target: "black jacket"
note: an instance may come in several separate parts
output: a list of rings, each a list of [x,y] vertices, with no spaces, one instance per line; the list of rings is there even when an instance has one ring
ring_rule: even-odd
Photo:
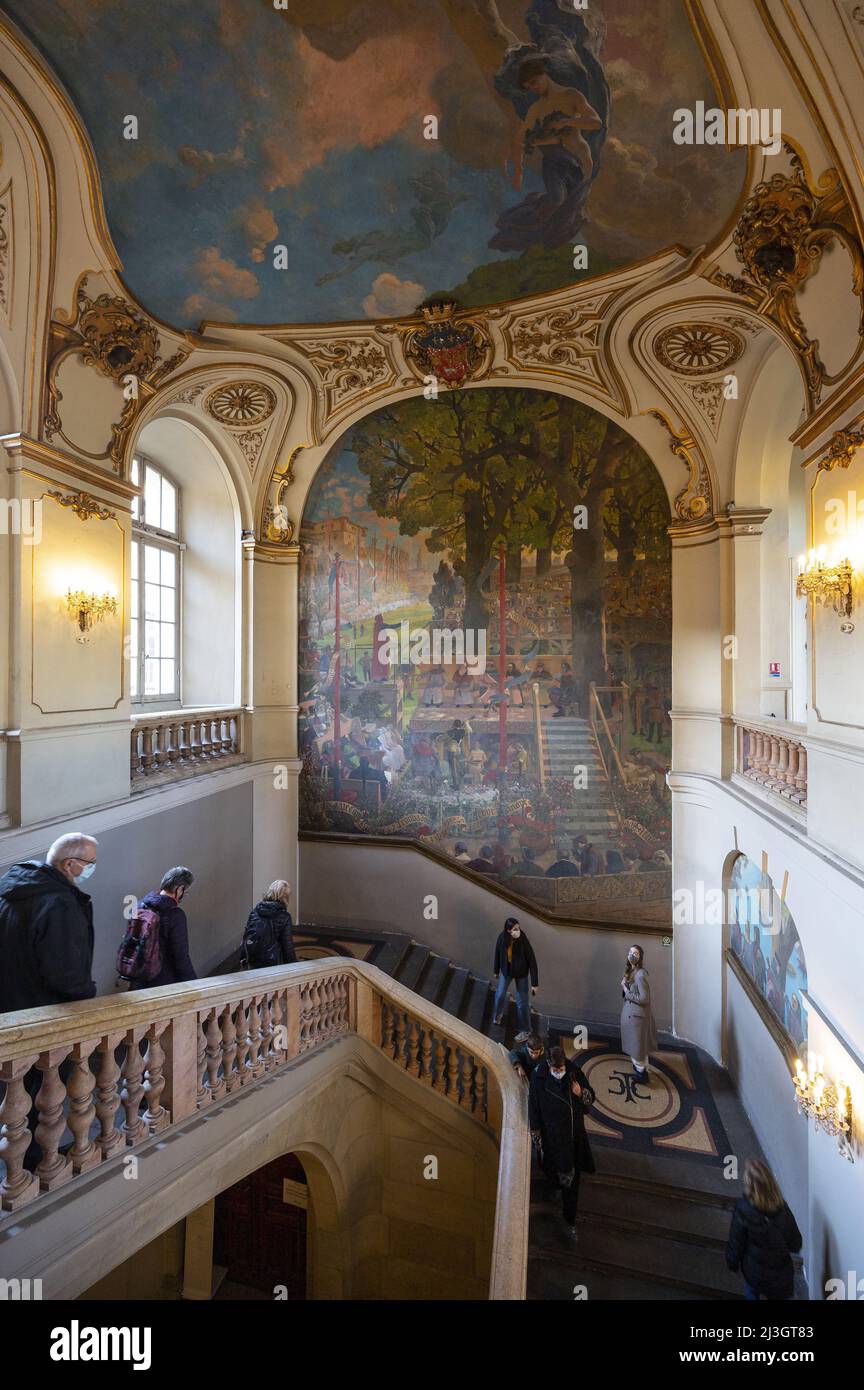
[[[738,1199],[733,1213],[726,1253],[726,1262],[730,1270],[740,1269],[746,1282],[757,1292],[770,1299],[790,1299],[794,1292],[794,1271],[791,1255],[801,1250],[802,1237],[793,1215],[786,1204],[772,1214],[760,1211],[743,1196]]]
[[[0,880],[0,1013],[90,998],[97,993],[92,976],[94,941],[92,900],[55,868],[31,860],[13,866]]]
[[[160,916],[160,934],[162,965],[160,973],[142,987],[150,988],[199,978],[190,959],[186,913],[172,899],[157,890],[148,894],[140,900],[140,905],[158,912]]]
[[[594,1093],[581,1069],[573,1062],[568,1062],[566,1076],[558,1082],[550,1074],[548,1059],[544,1059],[532,1071],[529,1087],[529,1128],[541,1133],[545,1165],[560,1173],[574,1169],[593,1174],[595,1167],[585,1126],[585,1112],[594,1103]],[[581,1097],[573,1096],[570,1083],[574,1078],[581,1084],[583,1093]]]
[[[531,983],[535,988],[538,984],[538,969],[535,954],[523,930],[517,940],[513,940],[505,929],[499,935],[496,942],[494,962],[494,975],[503,974],[505,978],[522,979],[530,973]],[[508,961],[507,953],[508,945],[512,945],[512,960]]]
[[[509,1052],[509,1059],[514,1067],[520,1066],[529,1080],[534,1070],[544,1059],[544,1054],[535,1060],[529,1054],[527,1042],[523,1042]]]
[[[280,902],[265,900],[258,903],[250,912],[247,922],[247,931],[250,926],[267,926],[272,930],[280,949],[280,957],[279,964],[296,964],[297,958],[293,938],[291,914]]]

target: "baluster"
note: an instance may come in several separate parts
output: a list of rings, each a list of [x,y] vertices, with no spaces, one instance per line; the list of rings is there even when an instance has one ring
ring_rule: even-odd
[[[187,739],[187,735],[188,721],[182,719],[177,726],[177,767],[182,768],[188,766],[190,749]]]
[[[151,771],[157,773],[162,770],[164,763],[164,750],[163,746],[164,734],[164,727],[157,723],[152,730],[152,744],[151,749],[153,762]]]
[[[445,1059],[443,1041],[439,1039],[437,1033],[433,1030],[429,1030],[430,1046],[429,1071],[427,1079],[430,1086],[434,1089],[440,1091],[444,1091],[444,1063]]]
[[[274,1031],[271,1013],[271,996],[265,993],[261,998],[260,1006],[261,1020],[261,1056],[264,1068],[268,1072],[272,1070],[276,1064],[277,1059],[273,1047],[273,1037]]]
[[[479,1070],[480,1084],[480,1105],[482,1117],[485,1122],[488,1122],[489,1078],[488,1069],[484,1066]]]
[[[808,757],[806,748],[801,744],[799,751],[798,767],[795,776],[795,786],[798,793],[801,804],[806,804],[807,798],[807,761]]]
[[[471,1091],[472,1071],[472,1059],[462,1050],[461,1055],[461,1069],[459,1095],[458,1103],[462,1107],[467,1107],[473,1111],[473,1107]]]
[[[153,765],[152,742],[152,730],[150,726],[141,726],[139,730],[140,740],[140,772],[142,776],[148,776]]]
[[[147,1104],[144,1122],[150,1134],[158,1133],[170,1124],[170,1114],[160,1103],[165,1086],[164,1067],[165,1056],[161,1041],[161,1037],[167,1026],[167,1021],[154,1022],[147,1031],[146,1078],[144,1088]]]
[[[286,994],[280,989],[273,994],[273,1009],[272,1018],[273,1024],[275,1065],[279,1065],[288,1059],[287,1015]]]
[[[223,1079],[226,1093],[232,1093],[241,1083],[235,1064],[238,1050],[236,1025],[234,1015],[234,1007],[230,1005],[223,1006],[220,1018],[222,1044],[221,1049]]]
[[[211,1097],[206,1075],[206,1053],[207,1039],[205,1033],[206,1023],[208,1015],[206,1011],[198,1014],[197,1055],[197,1079],[198,1083],[197,1096],[197,1104],[199,1109],[209,1104]]]
[[[432,1046],[432,1029],[425,1027],[422,1034],[421,1065],[421,1079],[427,1084],[431,1084]]]
[[[408,1069],[409,1073],[418,1078],[420,1077],[421,1057],[422,1026],[417,1019],[409,1021],[409,1036],[408,1040],[409,1046]]]
[[[212,757],[212,746],[210,738],[210,723],[209,719],[201,719],[199,722],[200,736],[200,757],[202,761],[210,761]]]
[[[396,1015],[396,1045],[394,1055],[394,1059],[400,1065],[404,1067],[407,1063],[406,1048],[406,1028],[407,1016],[403,1010],[398,1009]]]
[[[199,725],[199,721],[193,719],[189,723],[189,764],[194,765],[199,762],[200,754]]]
[[[260,1011],[260,1001],[258,997],[254,997],[250,1002],[249,1010],[250,1030],[250,1069],[252,1078],[258,1079],[264,1072],[264,1060],[261,1049],[262,1039],[262,1033]]]
[[[236,1008],[236,1022],[238,1049],[237,1066],[239,1084],[244,1086],[249,1078],[249,1060],[250,1042],[248,1029],[247,1006],[241,1001]]]
[[[232,751],[229,724],[229,720],[222,716],[217,722],[221,745],[221,751],[223,756],[228,756]]]
[[[69,1155],[75,1175],[101,1163],[101,1153],[96,1143],[90,1139],[90,1130],[97,1111],[93,1102],[96,1080],[89,1066],[89,1055],[95,1050],[98,1038],[75,1044],[71,1055],[72,1069],[67,1085],[70,1104],[68,1119],[68,1126],[73,1135],[74,1142]]]
[[[238,720],[236,716],[232,716],[229,721],[229,735],[230,751],[235,754],[239,751],[238,734]]]
[[[778,762],[776,772],[776,776],[779,781],[785,784],[787,771],[789,766],[789,758],[790,746],[787,740],[781,738],[778,742]]]
[[[33,1101],[24,1084],[24,1077],[37,1060],[36,1055],[17,1058],[0,1063],[0,1080],[7,1086],[0,1107],[0,1134],[3,1146],[2,1155],[6,1170],[0,1185],[0,1210],[14,1211],[36,1199],[39,1194],[39,1183],[37,1178],[23,1167],[24,1158],[31,1141],[31,1133],[27,1123]]]
[[[217,1011],[214,1007],[208,1014],[205,1031],[206,1041],[205,1053],[208,1078],[208,1087],[211,1101],[221,1099],[226,1089],[226,1081],[222,1064],[222,1036]]]
[[[163,736],[164,754],[162,766],[165,770],[173,768],[176,764],[178,751],[175,741],[176,725],[172,722],[163,727]]]
[[[144,775],[145,769],[141,752],[141,729],[133,726],[130,737],[131,753],[130,772],[133,779]]]
[[[35,1170],[42,1190],[53,1190],[73,1177],[71,1159],[59,1153],[59,1144],[66,1127],[64,1104],[66,1097],[66,1086],[59,1074],[60,1066],[68,1056],[69,1044],[42,1053],[36,1065],[44,1077],[36,1098],[38,1120],[34,1135],[42,1151],[42,1156]]]
[[[445,1090],[447,1095],[452,1099],[456,1091],[458,1074],[458,1063],[456,1049],[453,1043],[447,1039],[446,1048],[446,1083]]]
[[[125,1038],[126,1054],[121,1070],[121,1099],[126,1118],[120,1127],[127,1146],[132,1146],[147,1137],[147,1130],[140,1112],[140,1104],[144,1094],[143,1072],[144,1068],[143,1058],[140,1052],[139,1043],[146,1030],[142,1027],[137,1027],[128,1031]]]
[[[103,1162],[111,1157],[124,1146],[123,1134],[116,1124],[116,1120],[121,1101],[118,1085],[120,1070],[115,1054],[125,1035],[122,1031],[102,1038],[96,1050],[99,1056],[99,1064],[95,1100],[96,1115],[100,1126],[100,1132],[96,1139]]]
[[[795,777],[798,765],[798,757],[800,745],[791,741],[788,746],[789,750],[788,764],[785,775],[785,779],[788,786],[794,788],[795,782]]]

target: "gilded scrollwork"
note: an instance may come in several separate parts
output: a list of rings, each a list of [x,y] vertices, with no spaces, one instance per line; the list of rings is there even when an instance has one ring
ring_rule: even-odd
[[[287,510],[283,500],[285,494],[294,481],[294,463],[303,449],[310,446],[306,443],[294,447],[284,465],[275,469],[271,477],[261,523],[261,540],[271,544],[286,545],[291,543],[295,534],[295,523],[288,517]]]
[[[848,469],[856,452],[864,445],[864,430],[858,430],[847,428],[835,431],[818,463],[817,472],[825,471],[829,472],[838,467]]]
[[[369,337],[333,337],[290,339],[291,346],[301,352],[314,370],[319,382],[318,392],[323,404],[323,424],[331,416],[351,404],[359,397],[372,393],[377,394],[395,384],[397,373],[383,344],[370,335]]]
[[[0,310],[6,318],[10,315],[11,293],[11,238],[10,234],[11,218],[11,181],[0,194]]]
[[[65,494],[57,490],[49,490],[47,495],[56,500],[60,506],[71,508],[80,520],[86,521],[93,517],[102,520],[106,520],[116,518],[116,513],[103,506],[89,494],[81,490],[70,494]]]
[[[92,299],[86,292],[87,275],[79,281],[74,314],[58,314],[50,323],[47,377],[47,407],[43,423],[44,437],[50,441],[57,434],[73,449],[79,447],[64,434],[59,408],[62,395],[57,384],[57,372],[68,356],[77,355],[82,361],[123,388],[124,402],[120,419],[111,425],[111,442],[102,454],[88,456],[98,460],[109,460],[115,472],[121,472],[128,436],[139,410],[154,394],[160,383],[188,359],[190,349],[182,345],[169,359],[161,359],[159,334],[152,322],[132,304],[121,297],[104,293]]]
[[[689,473],[688,483],[675,498],[674,509],[677,517],[684,522],[702,521],[714,515],[714,501],[710,475],[696,440],[685,428],[677,432],[666,416],[660,410],[651,410],[644,412],[658,421],[670,436],[670,450],[687,465]]]

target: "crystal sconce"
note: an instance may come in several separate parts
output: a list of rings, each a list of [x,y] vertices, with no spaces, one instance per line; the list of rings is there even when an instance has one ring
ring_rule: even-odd
[[[799,597],[803,595],[814,598],[823,603],[831,602],[836,613],[847,618],[851,616],[853,595],[853,566],[848,558],[839,558],[831,565],[825,563],[825,546],[816,551],[811,549],[808,555],[799,557],[796,591]]]
[[[107,592],[100,595],[82,590],[73,591],[69,588],[66,595],[66,606],[70,617],[77,623],[80,633],[77,641],[86,643],[89,639],[84,635],[92,629],[94,623],[102,622],[108,614],[114,615],[117,611],[117,599]]]
[[[855,1160],[848,1140],[851,1132],[850,1096],[845,1084],[828,1082],[822,1071],[822,1061],[819,1057],[814,1064],[811,1060],[806,1071],[801,1060],[797,1059],[794,1081],[798,1111],[813,1119],[816,1130],[820,1129],[838,1140],[838,1151],[851,1162]]]

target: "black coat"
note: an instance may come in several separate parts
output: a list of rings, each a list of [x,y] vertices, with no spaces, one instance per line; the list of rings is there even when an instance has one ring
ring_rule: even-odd
[[[509,1052],[509,1059],[514,1066],[520,1066],[529,1080],[534,1070],[545,1059],[543,1054],[535,1060],[529,1054],[527,1042],[523,1042]]]
[[[573,1062],[568,1062],[566,1075],[560,1082],[551,1077],[548,1060],[544,1059],[532,1071],[529,1087],[529,1128],[541,1133],[545,1165],[557,1172],[567,1172],[574,1168],[579,1172],[594,1173],[595,1167],[585,1126],[585,1112],[594,1102],[594,1093],[581,1069]],[[581,1084],[583,1092],[581,1097],[573,1096],[570,1083],[574,1078]]]
[[[522,979],[530,973],[532,986],[538,987],[538,969],[535,954],[523,930],[517,940],[513,940],[505,929],[499,935],[496,942],[494,964],[494,975],[503,974],[505,978]],[[512,960],[508,961],[507,950],[509,945],[512,945]]]
[[[156,890],[148,894],[140,900],[140,905],[158,912],[160,917],[160,935],[162,967],[158,975],[141,987],[149,988],[191,980],[198,978],[190,957],[186,913],[168,896]]]
[[[91,998],[97,993],[92,976],[94,937],[91,897],[77,888],[58,870],[49,865],[30,860],[13,866],[0,880],[0,1013]]]
[[[293,938],[291,913],[280,903],[269,899],[260,902],[252,909],[247,920],[247,931],[250,926],[267,927],[272,931],[279,946],[280,954],[279,964],[295,964],[297,959]]]
[[[743,1196],[738,1199],[733,1213],[726,1253],[726,1262],[730,1270],[740,1270],[747,1283],[758,1293],[769,1299],[790,1299],[794,1292],[794,1270],[791,1255],[801,1250],[802,1237],[794,1217],[786,1204],[772,1214],[760,1211]]]

